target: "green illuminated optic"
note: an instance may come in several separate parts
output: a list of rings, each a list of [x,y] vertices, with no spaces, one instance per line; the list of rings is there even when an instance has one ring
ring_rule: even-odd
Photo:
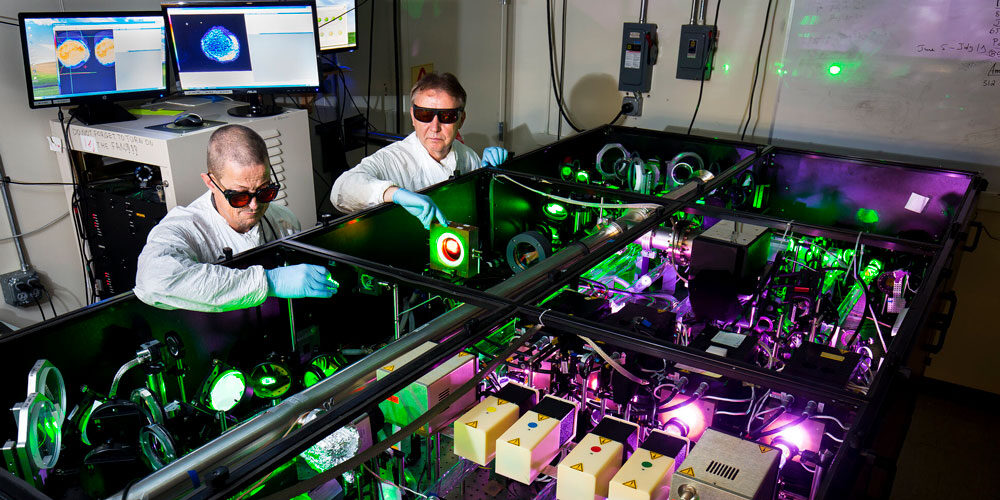
[[[558,203],[554,202],[550,202],[544,206],[544,212],[546,216],[555,220],[564,220],[568,215],[566,208],[562,205]]]
[[[586,183],[590,182],[589,181],[589,174],[586,170],[581,170],[576,173],[575,177],[577,182]]]
[[[861,276],[862,281],[867,285],[882,271],[883,265],[880,261],[876,259],[872,259],[862,273]]]
[[[872,209],[861,208],[857,210],[856,216],[857,220],[863,224],[875,224],[879,222],[879,215],[877,211]]]
[[[276,378],[275,378],[271,376],[265,376],[260,379],[260,384],[263,385],[267,386],[275,384],[277,382]]]
[[[730,65],[728,64],[724,64],[722,67],[723,71],[727,74],[730,70]]]
[[[212,384],[209,393],[209,399],[208,404],[211,409],[224,412],[230,410],[237,405],[242,398],[246,385],[244,376],[239,370],[231,369],[222,373]]]
[[[569,165],[565,165],[561,167],[560,173],[561,177],[565,178],[569,178],[573,174],[572,167]]]
[[[828,71],[830,74],[835,76],[838,75],[842,72],[842,68],[843,67],[838,64],[833,64],[828,67]]]

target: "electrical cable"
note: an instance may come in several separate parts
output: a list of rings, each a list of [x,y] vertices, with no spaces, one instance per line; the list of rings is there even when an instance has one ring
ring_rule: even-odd
[[[75,228],[77,231],[77,242],[85,284],[85,303],[89,305],[91,302],[91,295],[94,278],[90,271],[87,261],[85,246],[86,234],[82,219],[82,214],[80,210],[80,203],[79,184],[74,184],[71,200],[71,206],[70,210],[73,216]],[[63,146],[65,149],[71,173],[75,171],[74,164],[68,132],[74,117],[71,115],[69,119],[64,122],[64,115],[61,106],[58,109],[58,117],[63,135],[64,142]]]
[[[356,4],[353,8],[349,9],[335,18],[330,20],[323,24],[318,26],[318,28],[322,28],[328,24],[332,23],[341,18],[348,13],[360,7],[365,4],[369,0],[362,0]]]
[[[37,298],[35,298],[34,301],[36,305],[37,306],[42,318],[42,322],[46,320],[46,317],[43,309]]]
[[[848,430],[848,426],[844,425],[840,420],[835,417],[828,415],[814,415],[810,418],[817,420],[830,420],[836,423],[840,427],[844,430]]]
[[[373,49],[373,41],[375,13],[375,0],[371,0],[371,13],[368,50],[368,77],[367,84],[366,107],[366,122],[370,122],[371,100],[372,73]],[[369,132],[366,126],[365,135],[365,143],[364,148],[365,156],[368,156],[368,150]]]
[[[25,185],[48,186],[75,186],[75,183],[51,182],[37,182],[15,181],[9,179],[9,176],[8,178],[0,180],[0,183],[5,183],[13,185]]]
[[[752,117],[753,99],[757,85],[757,81],[760,70],[760,64],[769,21],[772,2],[772,0],[769,0],[768,3],[763,26],[760,44],[756,61],[755,70],[749,102],[749,108],[747,114],[747,120],[743,128],[741,135],[741,141],[743,140]]]
[[[43,292],[48,298],[48,299],[52,313],[54,318],[59,316],[58,315],[54,307],[53,298],[53,297],[44,286],[40,288]]]
[[[661,207],[655,204],[645,203],[619,204],[594,203],[575,200],[554,195],[529,187],[515,180],[504,174],[500,174],[496,178],[503,178],[527,190],[539,195],[562,202],[575,205],[593,208],[618,209],[622,208],[649,209],[657,209]]]
[[[69,210],[61,215],[49,222],[40,227],[33,230],[21,233],[16,235],[12,235],[8,237],[0,238],[0,243],[5,242],[11,241],[17,238],[22,238],[36,233],[48,228],[62,220],[70,215]]]
[[[687,130],[687,135],[690,135],[699,110],[702,98],[705,79],[706,68],[702,68],[699,90],[699,93],[696,105],[691,121]],[[713,25],[715,28],[716,33],[718,33],[718,19],[721,0],[717,0],[716,10]],[[706,2],[709,0],[702,0]]]
[[[1000,238],[995,237],[985,225],[982,226],[984,232],[986,233],[987,237],[996,241],[1000,241]]]
[[[560,91],[560,81],[556,78],[553,27],[553,13],[551,0],[546,0],[546,19],[548,38],[549,58],[550,76],[553,87],[553,92],[557,105],[559,113],[576,133],[584,132],[580,127],[576,126],[570,118],[564,108],[563,101]]]
[[[0,19],[0,24],[4,24],[12,26],[18,27],[21,26],[17,23],[14,23],[1,20]]]
[[[631,381],[643,385],[648,385],[649,381],[637,377],[629,372],[616,361],[613,359],[590,338],[579,335],[577,336],[583,340],[586,343],[606,362],[617,372]]]

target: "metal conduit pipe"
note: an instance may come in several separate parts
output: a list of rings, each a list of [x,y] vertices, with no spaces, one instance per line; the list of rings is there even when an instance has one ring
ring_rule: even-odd
[[[464,304],[446,313],[409,334],[342,370],[335,376],[325,379],[293,396],[135,483],[127,491],[128,500],[138,500],[181,496],[195,489],[189,470],[204,479],[211,470],[224,466],[231,469],[245,462],[261,448],[280,439],[300,415],[334,401],[343,394],[349,394],[360,380],[365,380],[379,367],[426,342],[440,339],[486,311],[478,307]],[[514,300],[520,294],[547,278],[549,274],[570,264],[579,256],[611,243],[611,239],[652,215],[655,210],[651,208],[629,209],[621,218],[608,224],[601,230],[486,291],[492,294]],[[107,498],[113,500],[123,500],[122,491]]]

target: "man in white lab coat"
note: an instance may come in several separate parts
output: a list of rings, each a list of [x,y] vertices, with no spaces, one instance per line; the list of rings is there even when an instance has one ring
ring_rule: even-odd
[[[258,265],[241,270],[214,264],[227,253],[236,254],[301,230],[295,215],[286,207],[271,203],[281,187],[271,177],[267,149],[263,139],[253,130],[241,125],[226,125],[215,131],[208,142],[207,173],[200,174],[209,190],[187,206],[174,207],[150,233],[138,260],[135,293],[142,302],[165,309],[185,309],[210,312],[233,310],[259,305],[269,296],[288,298],[309,297],[331,297],[338,288],[324,267],[310,264],[302,264],[266,270]]]
[[[411,91],[411,106],[410,113],[414,131],[403,140],[385,147],[362,160],[360,164],[341,175],[335,182],[330,195],[331,202],[338,210],[349,213],[384,202],[395,202],[415,216],[427,229],[433,220],[447,224],[445,216],[429,197],[414,192],[446,180],[453,175],[463,174],[486,165],[499,165],[506,160],[508,153],[504,148],[489,147],[484,150],[482,160],[470,147],[454,141],[465,118],[466,92],[452,73],[430,73],[419,80]]]

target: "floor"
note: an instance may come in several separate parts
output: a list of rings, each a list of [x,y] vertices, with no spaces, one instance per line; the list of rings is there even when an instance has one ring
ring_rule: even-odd
[[[930,380],[922,387],[910,427],[897,466],[897,472],[890,500],[955,499],[1000,499],[1000,478],[997,474],[1000,465],[1000,396]]]

